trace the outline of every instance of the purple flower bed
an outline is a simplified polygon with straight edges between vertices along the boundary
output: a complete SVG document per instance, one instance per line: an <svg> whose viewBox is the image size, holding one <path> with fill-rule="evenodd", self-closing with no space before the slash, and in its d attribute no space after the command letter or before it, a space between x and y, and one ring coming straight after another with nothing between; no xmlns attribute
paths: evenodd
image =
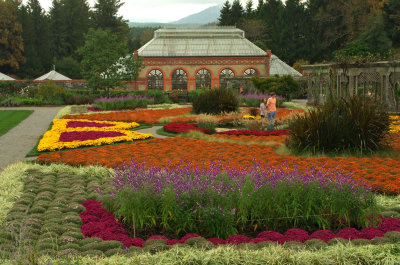
<svg viewBox="0 0 400 265"><path fill-rule="evenodd" d="M347 240L359 239L360 238L370 240L376 237L382 237L386 232L395 231L400 231L400 220L393 218L383 218L378 227L369 227L365 228L360 231L353 228L345 228L341 230L336 234L329 230L320 230L309 235L307 231L300 229L288 229L284 235L274 231L264 231L259 233L256 238L251 239L243 235L234 235L229 237L225 240L220 238L212 238L206 239L215 245L231 244L235 245L248 242L257 243L268 241L278 242L280 244L291 241L305 242L310 239L320 239L327 242L334 238L343 238ZM125 247L130 247L133 245L137 247L142 247L145 242L154 239L164 239L168 245L173 245L179 243L184 243L190 238L198 237L201 235L190 233L179 239L169 239L162 235L156 235L149 237L146 241L141 238L131 238L123 225L115 220L115 216L104 209L100 201L96 201L88 200L81 204L87 209L80 214L83 224L81 228L83 236L87 238L92 237L97 237L106 240L117 240L123 243Z"/></svg>
<svg viewBox="0 0 400 265"><path fill-rule="evenodd" d="M346 226L365 227L365 223L359 222L367 216L376 214L376 203L369 184L352 179L352 175L328 168L299 170L295 167L291 169L285 164L278 168L261 165L255 162L253 166L240 168L222 167L217 164L206 166L195 166L183 163L176 167L165 166L165 168L147 167L145 163L135 163L132 159L132 164L115 169L113 175L113 190L104 196L103 203L106 209L118 214L118 218L124 218L128 225L141 224L141 228L152 229L161 229L176 234L195 230L201 232L203 236L226 238L239 232L242 228L251 226L251 222L258 221L259 227L272 230L286 230L293 227L316 230L324 227L335 230ZM135 212L135 221L128 212ZM148 216L156 216L155 221ZM376 221L371 220L370 224L374 225ZM314 207L307 207L310 203Z"/></svg>
<svg viewBox="0 0 400 265"><path fill-rule="evenodd" d="M114 131L75 131L71 132L62 132L59 139L59 142L69 142L78 141L95 140L106 137L110 137L127 136L123 133Z"/></svg>
<svg viewBox="0 0 400 265"><path fill-rule="evenodd" d="M115 125L116 124L109 124L103 123L91 122L73 121L69 121L67 124L66 128L73 128L90 127L102 128L105 127L111 127Z"/></svg>

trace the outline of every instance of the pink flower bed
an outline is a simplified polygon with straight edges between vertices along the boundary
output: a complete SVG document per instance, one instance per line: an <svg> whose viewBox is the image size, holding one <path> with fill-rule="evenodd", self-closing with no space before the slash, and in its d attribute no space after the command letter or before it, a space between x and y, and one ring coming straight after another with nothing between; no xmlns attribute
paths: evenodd
<svg viewBox="0 0 400 265"><path fill-rule="evenodd" d="M109 127L115 126L115 124L98 123L94 122L90 122L74 121L69 121L67 124L66 128L73 128L90 127L94 127L98 128Z"/></svg>
<svg viewBox="0 0 400 265"><path fill-rule="evenodd" d="M210 133L212 132L208 129L204 128L198 128L197 125L189 123L178 123L174 122L176 123L171 123L164 125L163 129L168 132L179 133L184 133L190 131L200 131L206 133Z"/></svg>
<svg viewBox="0 0 400 265"><path fill-rule="evenodd" d="M221 132L218 134L236 135L236 136L243 135L263 136L276 136L287 135L289 134L289 130L285 129L281 130L267 131L247 130L234 130Z"/></svg>
<svg viewBox="0 0 400 265"><path fill-rule="evenodd" d="M123 133L122 133L114 131L75 131L71 132L62 132L59 139L59 142L69 142L78 141L95 140L100 138L111 137L127 136Z"/></svg>
<svg viewBox="0 0 400 265"><path fill-rule="evenodd" d="M339 231L336 235L330 230L320 230L309 235L307 231L300 229L289 229L284 235L280 233L272 231L264 231L258 234L256 238L251 239L243 235L237 235L231 236L225 240L218 238L212 238L206 239L215 245L228 244L255 243L270 241L277 242L281 244L290 241L295 241L304 242L310 239L320 239L327 242L334 238L343 238L347 240L359 239L360 238L370 240L376 237L382 237L386 232L395 231L400 231L400 219L390 218L383 218L378 227L371 227L365 228L360 231L353 228L345 228ZM81 228L82 233L86 238L97 237L106 240L117 240L123 243L125 247L130 247L133 245L137 247L142 247L145 241L140 238L131 238L121 223L117 222L112 213L107 212L99 201L88 200L81 204L87 209L80 214L83 224ZM184 243L190 238L199 237L199 234L188 234L180 239L170 239L161 235L156 235L151 237L146 240L159 239L165 240L168 245L180 243Z"/></svg>

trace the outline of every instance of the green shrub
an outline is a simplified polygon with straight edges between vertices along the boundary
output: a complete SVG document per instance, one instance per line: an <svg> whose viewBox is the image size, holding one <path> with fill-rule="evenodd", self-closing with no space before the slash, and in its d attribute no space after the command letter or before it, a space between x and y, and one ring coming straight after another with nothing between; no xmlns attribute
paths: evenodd
<svg viewBox="0 0 400 265"><path fill-rule="evenodd" d="M33 214L36 213L45 213L46 209L46 208L39 206L35 206L37 207L32 207L29 212Z"/></svg>
<svg viewBox="0 0 400 265"><path fill-rule="evenodd" d="M400 232L398 231L390 231L392 232L387 232L385 235L386 238L388 238L395 243L400 243Z"/></svg>
<svg viewBox="0 0 400 265"><path fill-rule="evenodd" d="M71 232L66 232L62 234L62 236L71 237L72 237L79 241L79 244L81 244L81 240L85 239L84 238L82 234L82 232L78 232L70 231Z"/></svg>
<svg viewBox="0 0 400 265"><path fill-rule="evenodd" d="M287 248L294 250L299 251L303 250L305 248L305 244L302 243L298 241L288 241L283 244L284 247Z"/></svg>
<svg viewBox="0 0 400 265"><path fill-rule="evenodd" d="M83 256L96 257L101 257L105 254L103 252L99 250L94 249L92 250L88 250L83 252L82 254Z"/></svg>
<svg viewBox="0 0 400 265"><path fill-rule="evenodd" d="M172 102L168 97L168 95L164 92L166 91L160 90L148 90L146 94L146 96L154 99L153 104L157 104L172 103Z"/></svg>
<svg viewBox="0 0 400 265"><path fill-rule="evenodd" d="M351 241L351 244L357 246L370 245L371 243L371 241L366 239L355 239Z"/></svg>
<svg viewBox="0 0 400 265"><path fill-rule="evenodd" d="M76 197L74 196L71 200L73 201L71 202L75 202L79 204L84 202L86 199L86 197L82 195L78 196L76 196Z"/></svg>
<svg viewBox="0 0 400 265"><path fill-rule="evenodd" d="M169 246L165 244L153 244L149 245L145 247L143 247L143 251L146 251L152 253L150 254L154 254L161 251L168 250L169 248Z"/></svg>
<svg viewBox="0 0 400 265"><path fill-rule="evenodd" d="M350 241L342 238L335 238L331 239L328 243L328 245L331 245L342 244L342 245L350 243L348 242Z"/></svg>
<svg viewBox="0 0 400 265"><path fill-rule="evenodd" d="M91 238L85 238L82 240L80 240L80 244L82 247L86 247L84 246L88 245L101 242L103 241L102 239L95 237ZM83 248L81 249L84 251L86 251ZM86 249L88 250L91 248Z"/></svg>
<svg viewBox="0 0 400 265"><path fill-rule="evenodd" d="M81 226L82 224L82 219L77 215L67 215L63 217L62 221L63 225L65 223L73 223Z"/></svg>
<svg viewBox="0 0 400 265"><path fill-rule="evenodd" d="M289 100L296 97L300 92L300 83L293 79L293 77L289 75L282 76L276 76L268 77L264 79L260 79L260 78L256 76L251 79L253 83L258 92L263 94L268 93L274 92L278 95L282 96Z"/></svg>
<svg viewBox="0 0 400 265"><path fill-rule="evenodd" d="M388 244L392 244L393 242L390 238L386 237L376 237L371 240L371 242L372 244L377 245Z"/></svg>
<svg viewBox="0 0 400 265"><path fill-rule="evenodd" d="M38 251L38 255L40 256L44 255L53 256L53 257L56 256L57 252L56 250L52 249L43 249L45 250Z"/></svg>
<svg viewBox="0 0 400 265"><path fill-rule="evenodd" d="M213 114L218 114L224 112L232 112L238 110L238 101L236 97L230 89L224 88L216 88L218 89L207 90L194 99L193 104L193 109L196 114L202 113Z"/></svg>
<svg viewBox="0 0 400 265"><path fill-rule="evenodd" d="M289 122L289 128L290 132L289 136L288 145L292 150L299 152L310 152L314 153L321 152L358 152L362 153L375 151L384 146L383 140L388 129L389 125L389 116L381 107L368 99L363 99L359 97L353 97L349 99L341 99L337 101L332 100L327 102L324 106L310 110L308 115L298 116Z"/></svg>
<svg viewBox="0 0 400 265"><path fill-rule="evenodd" d="M386 218L394 218L398 213L395 211L383 211L381 215Z"/></svg>
<svg viewBox="0 0 400 265"><path fill-rule="evenodd" d="M263 241L265 242L260 242L257 244L259 248L263 248L265 247L269 248L270 247L277 246L277 242L271 241Z"/></svg>
<svg viewBox="0 0 400 265"><path fill-rule="evenodd" d="M322 240L318 239L310 239L304 242L304 243L307 248L314 249L321 249L327 246L327 243Z"/></svg>
<svg viewBox="0 0 400 265"><path fill-rule="evenodd" d="M68 256L66 257L73 256L78 256L82 253L81 252L75 249L70 248L68 249L59 250L58 253L59 256Z"/></svg>
<svg viewBox="0 0 400 265"><path fill-rule="evenodd" d="M259 246L257 244L253 243L241 243L236 246L237 249L242 250L255 250L259 249Z"/></svg>
<svg viewBox="0 0 400 265"><path fill-rule="evenodd" d="M188 96L189 102L193 102L198 96L202 94L209 89L197 89L195 90L191 90L188 92Z"/></svg>
<svg viewBox="0 0 400 265"><path fill-rule="evenodd" d="M58 102L61 101L61 105L63 103L65 95L65 91L64 87L54 84L54 82L50 81L48 82L40 85L39 84L37 93L39 97L42 97L45 102L53 104Z"/></svg>
<svg viewBox="0 0 400 265"><path fill-rule="evenodd" d="M85 211L85 207L82 205L78 203L80 202L73 202L69 204L67 209L72 212L78 213L78 214L84 211Z"/></svg>
<svg viewBox="0 0 400 265"><path fill-rule="evenodd" d="M73 249L79 251L80 251L81 248L80 247L78 244L71 243L67 243L69 244L62 245L58 248L59 250L60 251L68 249Z"/></svg>
<svg viewBox="0 0 400 265"><path fill-rule="evenodd" d="M57 244L54 243L56 242L39 242L38 244L37 242L36 249L39 251L47 250L49 249L53 250L57 250L58 248Z"/></svg>
<svg viewBox="0 0 400 265"><path fill-rule="evenodd" d="M65 232L61 237L60 235L58 242L60 243L58 244L62 246L66 245L71 244L76 244L78 241L79 240L74 237L68 236L63 235L65 234ZM76 250L80 250L80 246L79 249Z"/></svg>
<svg viewBox="0 0 400 265"><path fill-rule="evenodd" d="M116 249L111 249L107 250L104 254L106 255L104 256L110 257L114 255L120 255L125 253L124 249L118 248L114 248Z"/></svg>
<svg viewBox="0 0 400 265"><path fill-rule="evenodd" d="M163 239L150 239L152 240L148 240L142 245L145 247L155 244L161 245L159 244L165 244L166 246L166 241Z"/></svg>

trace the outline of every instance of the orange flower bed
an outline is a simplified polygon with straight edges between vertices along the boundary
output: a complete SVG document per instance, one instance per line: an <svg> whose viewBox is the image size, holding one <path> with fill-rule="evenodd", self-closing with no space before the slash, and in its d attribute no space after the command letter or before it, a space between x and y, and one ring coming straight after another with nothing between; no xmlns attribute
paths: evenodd
<svg viewBox="0 0 400 265"><path fill-rule="evenodd" d="M192 162L196 164L207 164L220 161L222 165L229 164L234 167L253 164L253 159L255 159L264 165L278 166L287 161L290 167L296 164L301 170L307 167L322 166L329 168L338 167L346 172L353 172L355 179L370 181L376 190L387 193L394 194L400 193L400 158L380 158L376 157L366 158L361 158L351 157L347 158L339 157L330 158L326 157L318 158L309 158L290 156L285 156L276 154L271 146L254 144L250 145L242 145L234 143L226 143L210 142L201 140L176 137L175 138L155 139L149 141L111 146L97 147L86 149L54 152L49 154L41 154L38 158L38 162L62 162L73 165L87 165L98 164L110 167L121 166L123 162L129 163L132 157L138 162L146 160L147 165L164 166L170 161L170 165L176 165L182 160L185 162Z"/></svg>
<svg viewBox="0 0 400 265"><path fill-rule="evenodd" d="M124 111L105 113L84 114L78 115L66 115L62 117L65 119L85 119L89 120L110 121L124 121L126 122L131 121L149 124L157 123L160 118L173 116L177 116L185 114L190 113L192 109L190 106L185 108L167 109L149 109L129 111Z"/></svg>

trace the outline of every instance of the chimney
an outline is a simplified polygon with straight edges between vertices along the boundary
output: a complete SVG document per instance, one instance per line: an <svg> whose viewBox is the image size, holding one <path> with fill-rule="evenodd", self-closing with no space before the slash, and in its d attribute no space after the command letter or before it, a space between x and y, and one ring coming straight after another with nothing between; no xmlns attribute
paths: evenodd
<svg viewBox="0 0 400 265"><path fill-rule="evenodd" d="M270 76L270 63L272 54L271 50L268 49L266 52L267 52L267 76Z"/></svg>
<svg viewBox="0 0 400 265"><path fill-rule="evenodd" d="M138 57L138 52L136 49L134 52L134 58L137 59Z"/></svg>

